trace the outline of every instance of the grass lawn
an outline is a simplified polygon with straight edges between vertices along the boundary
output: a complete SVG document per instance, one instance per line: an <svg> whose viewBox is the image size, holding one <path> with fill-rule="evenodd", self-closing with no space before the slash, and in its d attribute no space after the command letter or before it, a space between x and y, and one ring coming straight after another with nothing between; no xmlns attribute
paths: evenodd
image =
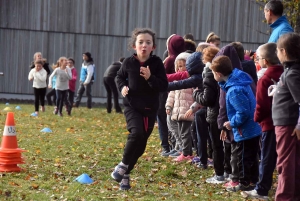
<svg viewBox="0 0 300 201"><path fill-rule="evenodd" d="M148 142L146 151L140 159L131 175L131 181L132 189L128 191L120 191L118 183L111 179L110 174L117 163L121 160L124 146L128 133L126 129L125 119L123 115L114 113L107 114L105 108L98 107L89 110L84 107L74 109L71 117L63 110L64 118L52 114L53 107L47 106L45 112L36 117L30 116L34 109L34 105L14 104L7 105L0 103L0 131L3 133L7 112L2 110L9 106L14 113L19 147L28 151L21 154L27 163L20 165L24 170L18 173L0 173L0 200L103 200L204 200L247 200L240 196L240 193L230 193L225 191L221 185L206 184L205 179L213 174L213 169L201 170L188 163L178 164L172 162L170 158L160 157L160 143L157 127L153 132ZM81 184L73 180L85 172L95 181L92 185ZM39 132L46 127L50 128L52 133ZM275 191L274 186L270 194L273 200ZM21 106L21 110L14 109L17 105Z"/></svg>

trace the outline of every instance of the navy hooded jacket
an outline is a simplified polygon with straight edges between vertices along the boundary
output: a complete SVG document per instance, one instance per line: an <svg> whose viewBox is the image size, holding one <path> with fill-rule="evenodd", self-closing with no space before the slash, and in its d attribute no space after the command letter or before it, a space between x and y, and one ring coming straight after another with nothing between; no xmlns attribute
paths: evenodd
<svg viewBox="0 0 300 201"><path fill-rule="evenodd" d="M204 65L201 59L202 59L202 53L198 52L193 52L188 58L186 62L186 67L190 77L184 80L182 80L174 82L169 82L168 89L168 91L171 91L183 89L198 87L202 88L202 74L204 66Z"/></svg>

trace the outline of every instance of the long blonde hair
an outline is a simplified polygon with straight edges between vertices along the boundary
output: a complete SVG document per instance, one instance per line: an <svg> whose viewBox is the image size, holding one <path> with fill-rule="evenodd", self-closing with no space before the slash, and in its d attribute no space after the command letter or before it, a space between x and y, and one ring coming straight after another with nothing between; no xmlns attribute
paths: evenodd
<svg viewBox="0 0 300 201"><path fill-rule="evenodd" d="M63 66L61 65L63 60L66 59L67 59L67 58L63 56L64 57L60 57L57 61L56 64L52 64L52 68L53 70L57 68Z"/></svg>

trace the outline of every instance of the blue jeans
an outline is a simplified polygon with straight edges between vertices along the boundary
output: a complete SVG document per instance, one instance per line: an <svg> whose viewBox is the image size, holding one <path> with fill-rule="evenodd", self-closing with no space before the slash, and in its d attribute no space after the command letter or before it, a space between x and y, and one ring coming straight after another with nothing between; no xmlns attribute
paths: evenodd
<svg viewBox="0 0 300 201"><path fill-rule="evenodd" d="M267 196L272 184L273 173L276 166L277 157L276 148L276 139L275 130L270 130L268 131L262 132L261 141L261 161L259 167L259 181L256 185L255 189L259 195Z"/></svg>
<svg viewBox="0 0 300 201"><path fill-rule="evenodd" d="M202 108L195 113L195 118L194 120L196 125L197 139L197 144L198 154L201 163L206 165L208 156L207 153L207 142L209 135L208 124L206 120L206 108Z"/></svg>

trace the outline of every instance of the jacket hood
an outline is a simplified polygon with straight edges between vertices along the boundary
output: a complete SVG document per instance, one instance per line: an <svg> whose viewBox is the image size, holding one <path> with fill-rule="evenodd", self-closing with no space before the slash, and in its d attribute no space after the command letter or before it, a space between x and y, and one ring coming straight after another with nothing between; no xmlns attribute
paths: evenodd
<svg viewBox="0 0 300 201"><path fill-rule="evenodd" d="M288 23L288 21L286 17L287 16L282 16L278 18L274 23L270 24L271 29L272 28L276 28L278 26L283 23Z"/></svg>
<svg viewBox="0 0 300 201"><path fill-rule="evenodd" d="M195 52L196 50L196 43L193 41L189 39L184 39L185 45L185 51L189 50L190 51Z"/></svg>
<svg viewBox="0 0 300 201"><path fill-rule="evenodd" d="M176 58L174 64L175 68L175 72L179 71L178 70L178 66L177 68L176 62L179 60L183 60L187 61L187 58L192 54L185 52L183 52L179 54Z"/></svg>
<svg viewBox="0 0 300 201"><path fill-rule="evenodd" d="M229 76L227 81L225 82L219 82L220 87L226 92L227 92L230 87L235 86L244 86L248 85L250 86L253 81L248 74L238 69L234 69L230 75Z"/></svg>
<svg viewBox="0 0 300 201"><path fill-rule="evenodd" d="M240 60L236 51L234 47L229 45L222 47L221 50L215 55L214 59L219 56L223 55L229 57L229 58L231 61L233 68L237 68L241 70L242 70L242 66Z"/></svg>
<svg viewBox="0 0 300 201"><path fill-rule="evenodd" d="M169 56L174 55L176 56L182 52L184 52L185 48L185 45L184 40L181 36L174 34L170 36L167 40L167 47L169 55Z"/></svg>
<svg viewBox="0 0 300 201"><path fill-rule="evenodd" d="M187 58L186 65L187 70L190 76L192 76L194 74L201 74L203 71L204 65L202 61L202 53L198 52L194 52Z"/></svg>

